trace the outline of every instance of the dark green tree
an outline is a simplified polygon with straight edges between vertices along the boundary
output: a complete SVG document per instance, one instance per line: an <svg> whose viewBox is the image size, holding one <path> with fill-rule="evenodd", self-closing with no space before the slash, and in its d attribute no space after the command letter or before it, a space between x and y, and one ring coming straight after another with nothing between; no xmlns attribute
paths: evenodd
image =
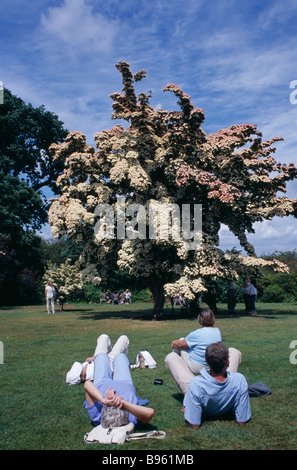
<svg viewBox="0 0 297 470"><path fill-rule="evenodd" d="M22 244L24 239L27 238L26 233L29 231L39 230L47 219L47 215L45 206L39 193L32 188L29 184L15 176L0 172L0 236L5 236L13 243L18 245Z"/></svg>
<svg viewBox="0 0 297 470"><path fill-rule="evenodd" d="M9 90L4 89L4 102L0 107L0 171L6 174L22 177L29 183L31 187L37 191L44 187L49 187L52 191L57 192L57 188L55 183L58 175L63 169L63 161L54 162L48 151L49 146L53 142L58 143L63 141L67 135L68 131L63 128L63 124L54 113L46 110L44 106L34 108L31 104L27 104L20 98L12 94Z"/></svg>
<svg viewBox="0 0 297 470"><path fill-rule="evenodd" d="M72 263L77 262L84 246L80 243L77 243L72 240L69 240L65 235L59 239L54 239L42 240L42 247L44 255L44 260L52 262L50 263L59 265L66 262L67 259L70 259Z"/></svg>
<svg viewBox="0 0 297 470"><path fill-rule="evenodd" d="M35 233L47 222L47 200L42 192L42 188L49 187L54 193L58 193L55 181L63 167L63 161L54 163L48 149L51 142L62 143L68 131L63 128L63 124L54 113L47 111L43 105L35 109L31 104L27 104L20 98L12 94L9 90L4 89L4 102L0 106L0 244L2 248L0 252L0 303L23 302L27 303L33 300L38 286L38 279L43 270L41 240Z"/></svg>

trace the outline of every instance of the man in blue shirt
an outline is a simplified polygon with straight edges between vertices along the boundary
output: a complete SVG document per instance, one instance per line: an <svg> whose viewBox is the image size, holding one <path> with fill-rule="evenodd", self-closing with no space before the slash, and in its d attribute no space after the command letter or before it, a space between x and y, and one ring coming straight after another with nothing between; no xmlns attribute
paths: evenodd
<svg viewBox="0 0 297 470"><path fill-rule="evenodd" d="M222 341L219 342L210 344L206 349L205 356L206 361L210 369L202 369L199 376L194 377L191 381L188 391L184 399L184 416L187 423L193 428L197 428L201 426L202 418L222 415L227 413L234 412L236 421L240 425L242 425L251 419L251 413L247 382L245 378L242 374L235 372L231 373L226 371L229 364L229 353L228 349Z"/></svg>

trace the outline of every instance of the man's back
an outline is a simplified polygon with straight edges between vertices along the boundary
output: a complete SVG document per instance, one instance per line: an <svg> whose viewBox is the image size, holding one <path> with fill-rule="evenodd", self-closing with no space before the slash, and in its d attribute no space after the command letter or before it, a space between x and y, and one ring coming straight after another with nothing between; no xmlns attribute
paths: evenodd
<svg viewBox="0 0 297 470"><path fill-rule="evenodd" d="M248 392L248 385L244 376L239 373L227 373L227 377L224 382L220 382L210 375L206 369L202 369L200 375L193 378L190 384L189 389L184 399L185 412L184 417L191 425L201 425L202 415L209 416L221 415L230 412L234 412L236 417L236 421L242 423L247 421L251 418L251 413Z"/></svg>

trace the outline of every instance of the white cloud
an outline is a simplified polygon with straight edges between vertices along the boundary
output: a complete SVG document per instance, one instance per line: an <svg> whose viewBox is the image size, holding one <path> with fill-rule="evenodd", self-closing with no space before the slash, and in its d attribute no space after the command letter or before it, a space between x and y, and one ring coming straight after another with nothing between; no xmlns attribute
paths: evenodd
<svg viewBox="0 0 297 470"><path fill-rule="evenodd" d="M82 50L87 50L105 52L111 48L115 36L117 32L117 21L110 21L105 17L99 13L94 13L91 4L86 0L65 0L61 7L50 7L46 13L42 13L41 18L41 25L48 38L54 41L58 40L62 46L66 46L70 48L74 51L82 52Z"/></svg>
<svg viewBox="0 0 297 470"><path fill-rule="evenodd" d="M255 234L247 234L248 241L254 246L257 255L259 256L277 251L292 251L296 249L297 229L297 219L295 219L291 216L282 218L277 217L269 221L258 222L254 224ZM229 230L227 226L222 225L219 233L220 239L220 248L224 250L235 248L242 251L245 255L244 249L240 245L237 239Z"/></svg>

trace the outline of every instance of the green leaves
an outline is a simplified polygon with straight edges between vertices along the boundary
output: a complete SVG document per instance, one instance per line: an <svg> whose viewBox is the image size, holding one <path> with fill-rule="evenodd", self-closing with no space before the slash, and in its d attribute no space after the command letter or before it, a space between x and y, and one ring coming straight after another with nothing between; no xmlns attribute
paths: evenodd
<svg viewBox="0 0 297 470"><path fill-rule="evenodd" d="M18 177L0 172L0 235L5 236L11 239L20 238L25 229L32 230L36 230L40 229L42 224L46 222L47 214L42 200L40 194L31 187L23 180L20 181Z"/></svg>
<svg viewBox="0 0 297 470"><path fill-rule="evenodd" d="M63 128L63 124L56 115L46 110L44 106L35 108L30 104L26 104L22 99L15 96L8 90L4 90L4 104L0 106L0 170L8 174L25 178L28 183L36 190L48 185L52 190L56 190L55 180L63 167L63 163L54 163L48 152L48 148L53 142L57 143L63 141L68 132Z"/></svg>

